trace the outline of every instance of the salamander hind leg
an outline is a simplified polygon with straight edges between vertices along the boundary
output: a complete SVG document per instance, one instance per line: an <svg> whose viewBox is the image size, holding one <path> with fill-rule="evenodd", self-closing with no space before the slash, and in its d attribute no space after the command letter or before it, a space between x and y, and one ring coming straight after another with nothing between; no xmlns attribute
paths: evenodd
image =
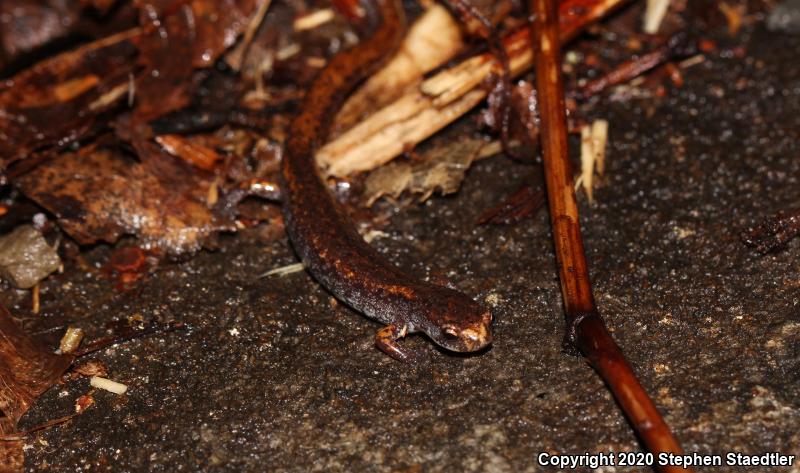
<svg viewBox="0 0 800 473"><path fill-rule="evenodd" d="M407 335L408 329L405 325L401 326L391 324L378 331L375 338L375 345L386 354L399 361L410 363L414 363L419 361L420 357L418 353L401 346L398 341Z"/></svg>

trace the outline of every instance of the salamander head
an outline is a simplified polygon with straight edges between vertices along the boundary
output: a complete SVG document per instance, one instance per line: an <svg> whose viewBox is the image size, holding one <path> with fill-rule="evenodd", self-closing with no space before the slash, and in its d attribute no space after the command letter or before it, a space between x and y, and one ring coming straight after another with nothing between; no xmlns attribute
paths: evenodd
<svg viewBox="0 0 800 473"><path fill-rule="evenodd" d="M447 303L435 310L431 310L426 316L426 322L421 329L436 343L446 349L457 352L473 352L492 344L492 332L491 327L492 315L487 309L460 293L456 293Z"/></svg>

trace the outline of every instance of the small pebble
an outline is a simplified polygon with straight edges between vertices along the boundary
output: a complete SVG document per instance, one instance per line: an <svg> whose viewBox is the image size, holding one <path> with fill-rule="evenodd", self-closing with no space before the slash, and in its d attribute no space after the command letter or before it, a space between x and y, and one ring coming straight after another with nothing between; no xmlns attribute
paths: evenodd
<svg viewBox="0 0 800 473"><path fill-rule="evenodd" d="M776 32L781 32L793 34L800 34L800 0L785 0L776 6L769 14L767 21L767 27L769 31Z"/></svg>

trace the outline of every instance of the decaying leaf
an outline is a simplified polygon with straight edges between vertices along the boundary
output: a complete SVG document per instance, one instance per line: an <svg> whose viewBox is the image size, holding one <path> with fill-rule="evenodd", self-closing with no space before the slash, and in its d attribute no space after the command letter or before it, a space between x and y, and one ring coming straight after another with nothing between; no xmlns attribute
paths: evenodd
<svg viewBox="0 0 800 473"><path fill-rule="evenodd" d="M66 2L59 1L11 0L0 1L0 68L23 54L43 45L52 40L65 34L75 22L78 12L68 6Z"/></svg>
<svg viewBox="0 0 800 473"><path fill-rule="evenodd" d="M28 410L36 398L50 387L72 363L74 357L67 355L57 355L31 338L13 321L9 312L0 306L0 357L0 409L4 415L16 424L24 413Z"/></svg>
<svg viewBox="0 0 800 473"><path fill-rule="evenodd" d="M224 51L233 45L248 25L252 17L258 13L257 6L264 4L266 0L195 0L190 3L196 22L197 37L193 45L194 52L192 60L195 67L210 67Z"/></svg>
<svg viewBox="0 0 800 473"><path fill-rule="evenodd" d="M10 313L0 305L0 436L13 436L17 431L16 427L19 420L31 406L35 400L56 382L71 364L74 358L69 355L57 355L28 336L12 319ZM0 472L21 472L24 459L21 440L12 438L11 440L0 439Z"/></svg>
<svg viewBox="0 0 800 473"><path fill-rule="evenodd" d="M23 441L20 439L10 439L6 440L0 440L0 473L21 473L24 469L24 460ZM6 417L0 417L0 436L13 436L16 432L16 424Z"/></svg>
<svg viewBox="0 0 800 473"><path fill-rule="evenodd" d="M136 51L130 39L138 34L138 30L132 30L87 45L46 60L0 84L0 162L6 167L16 160L28 157L33 150L54 145L61 147L90 135L97 125L96 117L113 106L116 100L103 102L99 100L110 92L127 83L134 66L132 58Z"/></svg>
<svg viewBox="0 0 800 473"><path fill-rule="evenodd" d="M464 140L454 141L447 145L435 147L415 161L396 161L376 169L366 177L364 195L368 206L373 204L378 198L385 195L397 199L405 190L418 196L421 201L427 200L436 190L443 195L457 192L466 172L474 160L484 156L482 152L487 143L484 139L472 137Z"/></svg>
<svg viewBox="0 0 800 473"><path fill-rule="evenodd" d="M123 234L132 234L140 238L142 247L174 254L196 251L215 232L235 229L230 222L217 220L203 203L211 181L168 155L160 155L157 165L173 167L160 172L149 167L149 162L141 163L112 150L87 148L77 153L65 153L41 165L19 178L18 185L27 196L55 215L60 226L81 244L89 244L101 241L114 242Z"/></svg>
<svg viewBox="0 0 800 473"><path fill-rule="evenodd" d="M150 0L143 4L140 11L141 23L150 26L147 33L139 37L137 44L140 51L140 61L146 68L138 76L136 85L137 93L136 118L142 121L148 121L188 105L193 84L191 77L195 68L212 66L221 53L233 44L248 23L248 18L256 13L256 0L193 0L175 10L175 2L168 0Z"/></svg>

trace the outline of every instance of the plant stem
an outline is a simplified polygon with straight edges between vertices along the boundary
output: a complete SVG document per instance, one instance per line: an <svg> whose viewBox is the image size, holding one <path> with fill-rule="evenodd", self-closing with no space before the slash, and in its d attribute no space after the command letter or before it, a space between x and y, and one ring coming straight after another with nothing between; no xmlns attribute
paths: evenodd
<svg viewBox="0 0 800 473"><path fill-rule="evenodd" d="M569 162L564 95L561 71L557 9L555 0L529 0L530 13L536 15L531 28L541 120L540 142L542 147L546 186L567 325L567 341L584 355L610 388L635 430L649 450L656 454L663 452L682 454L682 450L650 398L641 386L626 359L608 332L596 307L592 291L580 228L577 204ZM668 473L693 471L679 466L660 466L657 470Z"/></svg>

